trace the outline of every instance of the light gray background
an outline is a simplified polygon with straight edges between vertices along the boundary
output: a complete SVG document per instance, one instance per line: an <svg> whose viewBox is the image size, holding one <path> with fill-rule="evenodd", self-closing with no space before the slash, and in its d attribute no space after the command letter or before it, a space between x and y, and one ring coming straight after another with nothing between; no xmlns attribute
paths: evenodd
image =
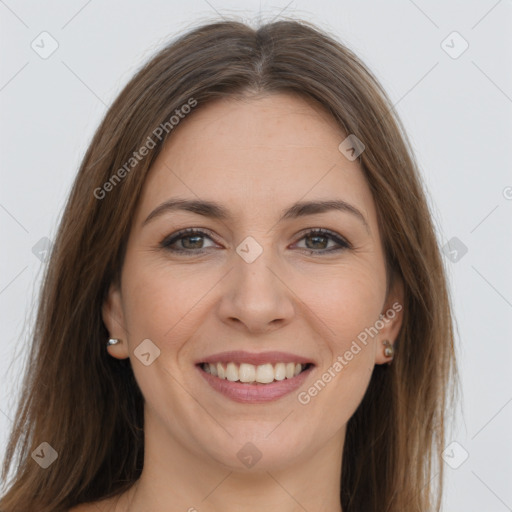
<svg viewBox="0 0 512 512"><path fill-rule="evenodd" d="M3 453L19 389L21 365L28 349L24 328L29 324L41 276L42 262L31 250L44 237L53 240L59 215L87 145L104 112L137 68L170 38L202 19L235 14L245 20L261 16L268 20L280 14L304 18L337 35L364 60L386 88L410 136L424 176L442 245L455 236L467 247L467 252L455 263L446 258L458 327L457 339L463 399L456 413L457 422L448 440L458 442L447 450L445 512L505 512L512 509L512 378L511 374L512 252L512 204L511 141L512 130L511 1L429 1L422 0L362 1L279 1L275 2L207 0L180 1L85 1L49 2L0 0L1 31L0 118L1 175L0 208L1 243L0 306L1 325L0 362L0 457ZM48 49L50 41L37 36L46 30L60 45L46 60L31 48L32 42ZM452 31L457 31L470 46L457 58L451 57L463 47Z"/></svg>

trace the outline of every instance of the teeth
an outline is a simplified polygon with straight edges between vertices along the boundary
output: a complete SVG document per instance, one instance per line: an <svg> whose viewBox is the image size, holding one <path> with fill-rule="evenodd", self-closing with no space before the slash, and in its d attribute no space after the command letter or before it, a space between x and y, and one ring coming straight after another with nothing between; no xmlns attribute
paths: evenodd
<svg viewBox="0 0 512 512"><path fill-rule="evenodd" d="M304 369L306 365L298 363L278 363L274 365L269 363L257 366L246 363L242 363L238 366L235 362L228 362L227 364L223 363L215 363L217 364L205 363L201 366L207 372L222 379L226 379L233 382L238 381L245 383L256 383L266 384L274 381L279 381L292 378L300 374Z"/></svg>
<svg viewBox="0 0 512 512"><path fill-rule="evenodd" d="M265 364L263 365L259 365L256 370L256 376L255 381L261 383L269 383L274 381L274 367L270 364Z"/></svg>
<svg viewBox="0 0 512 512"><path fill-rule="evenodd" d="M242 363L239 368L239 380L242 382L254 382L256 379L256 369L254 365Z"/></svg>
<svg viewBox="0 0 512 512"><path fill-rule="evenodd" d="M274 376L275 380L280 381L285 379L286 377L286 365L283 363L279 363L275 365L274 370Z"/></svg>
<svg viewBox="0 0 512 512"><path fill-rule="evenodd" d="M239 373L235 364L231 362L227 364L226 372L226 376L227 380L231 381L235 381L239 380Z"/></svg>

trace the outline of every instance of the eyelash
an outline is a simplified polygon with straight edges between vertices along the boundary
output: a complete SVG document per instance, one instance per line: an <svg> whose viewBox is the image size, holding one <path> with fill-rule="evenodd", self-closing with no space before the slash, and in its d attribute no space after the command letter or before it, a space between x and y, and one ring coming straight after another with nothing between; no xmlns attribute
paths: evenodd
<svg viewBox="0 0 512 512"><path fill-rule="evenodd" d="M190 253L201 254L207 251L207 249L182 249L172 248L171 245L179 241L196 235L205 236L215 241L209 233L209 232L199 229L193 228L188 228L168 236L161 241L160 247L165 249L174 253ZM329 230L322 228L315 229L312 229L303 234L299 241L309 236L319 235L337 243L341 247L320 250L304 249L300 249L311 255L314 254L323 254L337 252L352 248L351 244L347 241Z"/></svg>

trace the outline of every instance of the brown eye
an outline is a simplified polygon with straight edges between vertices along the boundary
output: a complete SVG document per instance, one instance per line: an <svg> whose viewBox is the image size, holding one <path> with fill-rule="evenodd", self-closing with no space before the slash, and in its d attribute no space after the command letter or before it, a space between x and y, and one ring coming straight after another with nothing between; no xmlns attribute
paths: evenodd
<svg viewBox="0 0 512 512"><path fill-rule="evenodd" d="M183 248L188 249L201 249L204 242L203 237L202 235L190 235L186 236L183 236L178 239L182 244Z"/></svg>
<svg viewBox="0 0 512 512"><path fill-rule="evenodd" d="M214 246L205 247L205 240L207 239L214 242L213 238L205 231L191 228L177 232L167 237L160 243L161 247L172 252L179 253L201 253ZM306 246L300 248L311 254L316 254L320 255L339 251L352 248L350 244L340 236L326 229L315 229L305 233L300 240L305 240ZM329 243L335 244L329 248Z"/></svg>
<svg viewBox="0 0 512 512"><path fill-rule="evenodd" d="M160 244L161 247L173 252L201 252L208 248L204 246L205 239L213 240L206 232L195 229L186 229L188 230L183 230L164 239Z"/></svg>
<svg viewBox="0 0 512 512"><path fill-rule="evenodd" d="M301 240L306 240L306 247L304 248L309 254L317 253L321 254L324 253L328 253L343 250L351 248L350 244L345 240L336 234L324 229L319 229L315 230L311 230L302 237ZM334 243L334 247L328 248L329 241Z"/></svg>

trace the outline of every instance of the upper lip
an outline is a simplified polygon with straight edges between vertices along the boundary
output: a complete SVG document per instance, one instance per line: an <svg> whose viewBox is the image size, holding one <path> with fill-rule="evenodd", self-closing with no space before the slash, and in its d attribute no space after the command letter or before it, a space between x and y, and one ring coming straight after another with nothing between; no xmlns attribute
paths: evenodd
<svg viewBox="0 0 512 512"><path fill-rule="evenodd" d="M290 362L304 364L314 364L314 362L308 358L287 352L272 351L268 352L254 353L243 351L226 351L208 356L196 361L196 364L207 363L215 364L216 363L232 362L240 364L241 363L248 363L256 366L268 363L272 364L281 363L279 362L286 363Z"/></svg>

